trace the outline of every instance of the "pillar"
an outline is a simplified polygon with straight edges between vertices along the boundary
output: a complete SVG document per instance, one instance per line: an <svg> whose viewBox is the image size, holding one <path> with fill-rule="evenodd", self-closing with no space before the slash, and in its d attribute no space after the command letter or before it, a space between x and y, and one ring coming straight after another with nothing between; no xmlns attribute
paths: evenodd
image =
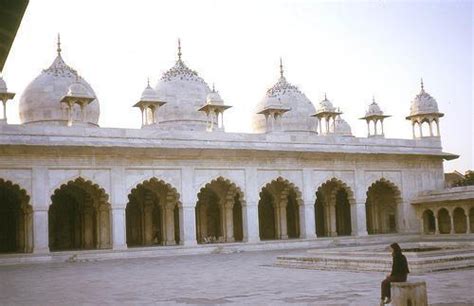
<svg viewBox="0 0 474 306"><path fill-rule="evenodd" d="M280 234L279 238L282 239L288 239L287 226L287 199L285 199L280 201L279 209L280 213L279 212L280 228Z"/></svg>
<svg viewBox="0 0 474 306"><path fill-rule="evenodd" d="M449 212L450 222L450 234L454 234L455 232L454 227L453 212L454 211L449 210L451 211L447 211Z"/></svg>
<svg viewBox="0 0 474 306"><path fill-rule="evenodd" d="M466 213L465 212L466 222L466 234L469 234L471 230L470 229L470 221L469 210L470 209L466 208L464 209Z"/></svg>
<svg viewBox="0 0 474 306"><path fill-rule="evenodd" d="M247 202L245 206L243 206L243 220L244 237L244 241L249 242L260 242L259 231L259 227L258 204L255 202Z"/></svg>
<svg viewBox="0 0 474 306"><path fill-rule="evenodd" d="M439 230L439 222L438 218L437 213L434 215L435 221L435 233L436 235L440 233Z"/></svg>
<svg viewBox="0 0 474 306"><path fill-rule="evenodd" d="M194 203L185 203L184 206L179 208L180 224L181 224L180 229L180 237L182 237L182 244L186 246L193 246L197 244L196 237L195 213Z"/></svg>
<svg viewBox="0 0 474 306"><path fill-rule="evenodd" d="M226 242L233 242L235 241L234 236L233 217L233 205L234 205L233 201L229 201L224 205L226 221L225 223L226 225Z"/></svg>
<svg viewBox="0 0 474 306"><path fill-rule="evenodd" d="M352 224L351 235L354 236L366 236L368 235L366 222L366 215L365 202L361 201L358 201L354 204L351 203L351 226ZM374 228L375 230L375 225Z"/></svg>
<svg viewBox="0 0 474 306"><path fill-rule="evenodd" d="M33 212L33 253L49 253L48 239L49 241L48 224L48 208L36 208Z"/></svg>
<svg viewBox="0 0 474 306"><path fill-rule="evenodd" d="M330 226L329 227L329 236L333 237L337 236L336 209L335 205L336 207L335 199L332 199L330 203L329 204L329 222L328 222Z"/></svg>
<svg viewBox="0 0 474 306"><path fill-rule="evenodd" d="M427 123L429 123L429 128L430 136L433 137L433 133L432 122L431 120Z"/></svg>
<svg viewBox="0 0 474 306"><path fill-rule="evenodd" d="M437 136L440 137L440 131L439 124L439 120L434 121L436 122L437 132Z"/></svg>
<svg viewBox="0 0 474 306"><path fill-rule="evenodd" d="M306 201L301 205L299 205L300 223L300 238L311 239L316 238L316 228L315 217L314 202L310 201Z"/></svg>
<svg viewBox="0 0 474 306"><path fill-rule="evenodd" d="M174 211L175 205L168 205L166 206L165 206L163 211L165 216L165 231L164 244L167 245L176 245L175 234L174 215Z"/></svg>
<svg viewBox="0 0 474 306"><path fill-rule="evenodd" d="M420 223L420 234L423 235L425 234L424 225L424 220L423 213L421 214Z"/></svg>
<svg viewBox="0 0 474 306"><path fill-rule="evenodd" d="M112 207L112 227L113 231L112 236L112 246L114 250L127 249L126 240L126 230L125 207Z"/></svg>
<svg viewBox="0 0 474 306"><path fill-rule="evenodd" d="M412 122L412 130L413 138L416 138L415 129L415 122Z"/></svg>

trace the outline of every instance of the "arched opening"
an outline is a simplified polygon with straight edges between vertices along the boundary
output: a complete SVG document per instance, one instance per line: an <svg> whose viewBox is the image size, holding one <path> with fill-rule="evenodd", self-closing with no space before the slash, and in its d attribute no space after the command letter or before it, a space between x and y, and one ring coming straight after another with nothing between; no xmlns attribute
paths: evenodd
<svg viewBox="0 0 474 306"><path fill-rule="evenodd" d="M451 225L449 213L447 209L443 208L438 211L438 222L439 230L440 234L449 234L451 230Z"/></svg>
<svg viewBox="0 0 474 306"><path fill-rule="evenodd" d="M383 179L377 181L369 187L367 192L366 211L367 229L369 234L380 234L393 233L397 232L397 205L400 199L400 193L397 187L391 183Z"/></svg>
<svg viewBox="0 0 474 306"><path fill-rule="evenodd" d="M63 185L55 191L51 198L52 202L48 212L49 224L49 246L51 251L72 250L99 249L111 248L110 206L107 195L103 189L89 181L79 178Z"/></svg>
<svg viewBox="0 0 474 306"><path fill-rule="evenodd" d="M352 194L347 186L339 180L331 179L326 182L319 187L316 193L315 212L316 216L316 234L321 237L334 236L340 236L351 235L352 231L351 216L351 206Z"/></svg>
<svg viewBox="0 0 474 306"><path fill-rule="evenodd" d="M423 230L424 234L434 234L436 230L435 219L433 211L429 210L425 210L422 215L423 221Z"/></svg>
<svg viewBox="0 0 474 306"><path fill-rule="evenodd" d="M279 239L300 238L300 224L299 207L300 203L299 192L295 186L282 178L278 178L270 183L263 187L260 193L260 198L258 206L259 216L259 221L260 239L264 240Z"/></svg>
<svg viewBox="0 0 474 306"><path fill-rule="evenodd" d="M32 208L29 204L29 197L25 191L18 186L9 181L0 180L0 253L21 253L32 252L33 245L32 236Z"/></svg>
<svg viewBox="0 0 474 306"><path fill-rule="evenodd" d="M425 120L424 121L423 120L421 124L422 136L425 137L429 137L431 134L429 121Z"/></svg>
<svg viewBox="0 0 474 306"><path fill-rule="evenodd" d="M453 212L453 216L454 232L457 233L466 233L467 229L467 227L466 216L463 208L457 207Z"/></svg>
<svg viewBox="0 0 474 306"><path fill-rule="evenodd" d="M221 177L212 181L204 186L200 191L198 195L198 201L196 207L196 224L197 230L196 234L198 243L234 242L243 240L242 205L242 192L236 185Z"/></svg>
<svg viewBox="0 0 474 306"><path fill-rule="evenodd" d="M126 235L127 243L128 247L139 246L174 245L179 243L179 208L178 206L179 196L175 189L168 184L155 178L149 180L137 185L128 196L129 200L126 207Z"/></svg>

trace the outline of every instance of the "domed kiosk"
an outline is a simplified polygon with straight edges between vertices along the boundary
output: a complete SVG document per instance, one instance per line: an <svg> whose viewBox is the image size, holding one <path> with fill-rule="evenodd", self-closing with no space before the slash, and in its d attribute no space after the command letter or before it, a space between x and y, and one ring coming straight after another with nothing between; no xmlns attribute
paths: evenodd
<svg viewBox="0 0 474 306"><path fill-rule="evenodd" d="M278 104L282 107L280 108L288 110L281 113L279 125L281 130L285 132L316 132L316 124L313 118L310 117L315 111L313 104L297 87L289 83L284 76L283 65L280 58L280 77L276 83L271 88L267 90L265 97L257 105L252 120L252 127L254 132L259 133L269 132L268 121L262 112L267 108Z"/></svg>
<svg viewBox="0 0 474 306"><path fill-rule="evenodd" d="M161 107L158 121L160 128L164 129L183 130L191 130L206 131L208 125L206 115L198 111L202 105L206 100L208 94L211 90L207 84L197 73L186 66L182 60L181 45L178 39L178 59L173 67L163 74L155 89L160 99L168 103Z"/></svg>
<svg viewBox="0 0 474 306"><path fill-rule="evenodd" d="M63 125L68 125L68 107L65 103L61 103L61 99L68 94L71 86L76 82L83 86L86 91L88 96L96 97L92 87L83 78L78 75L77 71L72 68L65 63L61 55L60 39L58 35L57 56L49 68L46 69L27 86L22 95L19 103L21 124ZM90 126L97 126L100 113L99 101L95 98L82 112L80 105L74 105L72 112L72 120Z"/></svg>

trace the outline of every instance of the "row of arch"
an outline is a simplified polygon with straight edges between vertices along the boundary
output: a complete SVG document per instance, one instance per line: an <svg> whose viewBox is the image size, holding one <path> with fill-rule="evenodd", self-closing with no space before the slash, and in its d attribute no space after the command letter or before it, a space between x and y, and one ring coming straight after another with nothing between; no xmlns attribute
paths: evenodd
<svg viewBox="0 0 474 306"><path fill-rule="evenodd" d="M425 209L422 214L421 223L422 233L427 234L468 234L474 232L474 206L471 207L467 206L455 206L448 209L447 207L429 208Z"/></svg>
<svg viewBox="0 0 474 306"><path fill-rule="evenodd" d="M107 193L100 186L82 178L78 178L62 185L54 191L48 213L49 247L51 251L71 250L104 249L112 247L111 230L111 205ZM184 221L179 193L173 186L155 177L141 183L131 190L125 210L126 243L128 247L160 245L173 245L181 243L181 228ZM196 239L198 243L232 242L245 240L243 221L244 210L246 206L244 194L236 184L220 176L204 186L198 193L195 209ZM300 238L301 234L300 221L303 202L301 194L297 186L280 177L263 186L260 192L258 206L259 234L261 240ZM32 210L27 192L11 182L0 179L0 252L31 252L33 243L32 236ZM340 180L333 178L320 186L316 192L316 200L314 204L316 231L317 237L343 236L352 234L351 206L356 203L350 187ZM398 231L397 216L397 207L401 202L400 193L397 187L388 180L380 179L370 186L367 191L366 211L367 229L369 234L380 234Z"/></svg>

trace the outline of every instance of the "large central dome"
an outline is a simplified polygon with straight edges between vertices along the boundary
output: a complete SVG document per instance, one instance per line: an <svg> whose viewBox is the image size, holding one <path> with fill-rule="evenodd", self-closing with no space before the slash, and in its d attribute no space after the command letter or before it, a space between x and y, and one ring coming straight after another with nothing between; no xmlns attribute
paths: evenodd
<svg viewBox="0 0 474 306"><path fill-rule="evenodd" d="M45 70L28 85L21 96L19 105L20 111L20 119L23 124L62 125L66 125L68 119L66 105L60 102L62 97L66 95L70 86L74 83L78 82L85 87L89 95L96 96L91 86L83 78L78 75L77 71L72 68L65 63L61 55L60 41L58 40L57 56L49 68ZM86 125L97 126L100 112L99 103L95 98L86 108L85 121ZM82 120L82 116L78 105L75 105L72 118L76 121Z"/></svg>
<svg viewBox="0 0 474 306"><path fill-rule="evenodd" d="M271 88L267 90L265 97L257 105L252 120L252 127L254 132L261 133L266 132L266 121L264 116L257 113L266 108L273 101L277 100L281 102L283 107L291 109L281 116L281 130L287 132L315 132L316 128L316 120L310 116L315 113L315 109L311 101L295 86L289 83L284 76L282 63L280 63L280 77L276 83Z"/></svg>
<svg viewBox="0 0 474 306"><path fill-rule="evenodd" d="M207 95L211 90L207 84L197 73L186 66L181 58L181 48L179 43L178 48L178 59L176 63L172 68L165 72L156 86L156 90L160 99L167 103L160 108L158 121L161 128L179 130L200 130L205 131L207 127L206 115L198 110L206 100Z"/></svg>

